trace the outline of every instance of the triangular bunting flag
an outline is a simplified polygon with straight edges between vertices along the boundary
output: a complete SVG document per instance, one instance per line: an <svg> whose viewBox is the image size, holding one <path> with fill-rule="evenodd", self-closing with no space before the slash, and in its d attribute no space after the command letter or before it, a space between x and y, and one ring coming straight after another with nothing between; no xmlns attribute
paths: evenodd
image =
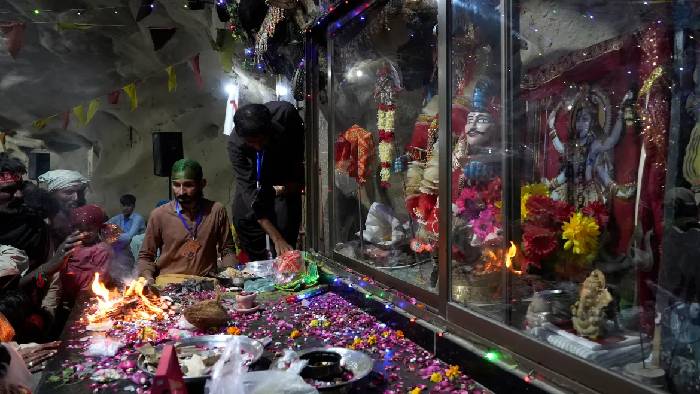
<svg viewBox="0 0 700 394"><path fill-rule="evenodd" d="M73 112L76 117L81 125L85 125L86 121L84 109L83 105L82 104L73 108Z"/></svg>
<svg viewBox="0 0 700 394"><path fill-rule="evenodd" d="M230 72L233 67L233 61L236 48L236 42L228 31L223 29L218 29L217 32L222 31L229 33L224 35L221 39L220 43L215 50L219 52L220 63L224 72ZM218 41L218 33L217 35L217 43Z"/></svg>
<svg viewBox="0 0 700 394"><path fill-rule="evenodd" d="M168 66L165 70L168 76L168 92L172 93L176 90L177 86L177 81L176 74L172 65Z"/></svg>
<svg viewBox="0 0 700 394"><path fill-rule="evenodd" d="M231 86L228 90L228 97L226 105L225 119L223 133L227 136L231 134L234 128L234 124L233 119L235 113L238 109L239 99L239 84L231 84Z"/></svg>
<svg viewBox="0 0 700 394"><path fill-rule="evenodd" d="M94 99L89 103L87 113L86 124L89 124L99 108L100 104L98 99Z"/></svg>
<svg viewBox="0 0 700 394"><path fill-rule="evenodd" d="M43 119L39 119L35 121L32 123L33 127L40 130L46 127L48 123L49 118L45 118Z"/></svg>
<svg viewBox="0 0 700 394"><path fill-rule="evenodd" d="M157 51L161 49L174 35L177 29L173 27L174 28L153 27L149 27L149 29L153 45L154 50Z"/></svg>
<svg viewBox="0 0 700 394"><path fill-rule="evenodd" d="M130 100L131 110L135 110L138 106L138 100L135 83L131 83L123 87L124 92L129 96Z"/></svg>
<svg viewBox="0 0 700 394"><path fill-rule="evenodd" d="M8 23L0 24L0 31L5 35L6 39L6 43L7 49L12 58L16 58L19 52L23 45L24 39L24 33L26 26L26 24L22 22L10 22Z"/></svg>
<svg viewBox="0 0 700 394"><path fill-rule="evenodd" d="M57 29L60 30L86 30L90 29L96 25L92 24L82 23L62 22L58 22L57 25Z"/></svg>
<svg viewBox="0 0 700 394"><path fill-rule="evenodd" d="M109 104L114 105L118 104L121 90L115 90L108 95L108 100Z"/></svg>
<svg viewBox="0 0 700 394"><path fill-rule="evenodd" d="M64 130L67 129L70 122L70 111L66 111L63 115L63 122L62 127Z"/></svg>
<svg viewBox="0 0 700 394"><path fill-rule="evenodd" d="M192 58L190 62L193 70L198 87L201 89L203 88L203 80L201 76L200 66L199 61L199 53Z"/></svg>

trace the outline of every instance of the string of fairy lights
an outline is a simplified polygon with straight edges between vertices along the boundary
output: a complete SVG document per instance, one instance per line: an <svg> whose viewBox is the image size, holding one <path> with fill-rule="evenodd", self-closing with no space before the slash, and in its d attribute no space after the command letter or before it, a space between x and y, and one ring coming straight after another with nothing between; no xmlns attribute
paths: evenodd
<svg viewBox="0 0 700 394"><path fill-rule="evenodd" d="M426 306L412 298L373 280L369 277L350 270L346 267L342 267L345 272L340 274L339 269L325 270L333 272L330 278L330 285L346 291L354 291L362 295L368 301L375 301L384 305L385 310L398 313L408 318L409 324L418 324L419 318L408 310L412 307L420 311L420 320L431 326L436 336L441 338L452 335L445 323L425 312ZM508 369L512 371L517 370L521 367L499 349L486 347L485 349L476 349L484 360ZM325 291L321 289L313 289L291 296L295 299L289 301L302 301ZM311 252L311 257L320 266L329 267L329 262L335 267L341 268L331 260L320 254ZM532 383L536 380L543 380L542 376L531 370L520 373L525 383ZM454 339L461 338L455 334Z"/></svg>

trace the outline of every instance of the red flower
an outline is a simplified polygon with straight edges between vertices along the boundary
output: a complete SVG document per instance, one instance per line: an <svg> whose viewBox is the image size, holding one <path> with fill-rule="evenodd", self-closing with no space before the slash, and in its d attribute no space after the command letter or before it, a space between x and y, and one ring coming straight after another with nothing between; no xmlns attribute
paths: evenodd
<svg viewBox="0 0 700 394"><path fill-rule="evenodd" d="M539 195L535 195L528 198L526 205L528 216L528 222L551 228L560 227L562 222L569 220L574 211L573 207L567 203L562 201L556 201L547 196Z"/></svg>
<svg viewBox="0 0 700 394"><path fill-rule="evenodd" d="M528 198L526 205L528 217L537 218L547 217L554 214L556 205L555 201L550 198L550 197L542 195L533 195Z"/></svg>
<svg viewBox="0 0 700 394"><path fill-rule="evenodd" d="M569 220L575 211L573 206L572 206L566 202L562 201L556 201L555 204L554 216L557 223L559 225L564 222Z"/></svg>
<svg viewBox="0 0 700 394"><path fill-rule="evenodd" d="M485 204L489 205L493 205L502 199L502 183L500 177L496 177L496 178L489 182L485 190L481 191L481 197Z"/></svg>
<svg viewBox="0 0 700 394"><path fill-rule="evenodd" d="M558 245L556 232L550 230L544 227L527 224L523 226L523 248L526 255L534 261L540 261L540 260L550 256L556 249Z"/></svg>
<svg viewBox="0 0 700 394"><path fill-rule="evenodd" d="M596 222L600 228L604 228L607 224L609 220L609 215L605 206L603 203L596 201L587 205L582 209L582 213L590 217L594 218Z"/></svg>

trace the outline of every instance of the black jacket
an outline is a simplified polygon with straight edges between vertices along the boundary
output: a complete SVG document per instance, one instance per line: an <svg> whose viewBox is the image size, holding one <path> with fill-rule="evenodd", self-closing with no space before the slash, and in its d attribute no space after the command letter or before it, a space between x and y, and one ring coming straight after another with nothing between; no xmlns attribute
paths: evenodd
<svg viewBox="0 0 700 394"><path fill-rule="evenodd" d="M228 147L229 155L233 168L236 186L233 207L233 213L235 220L254 220L271 217L274 206L275 193L273 186L282 186L292 184L304 185L304 124L295 107L291 103L280 101L273 101L265 104L272 114L274 133L264 150L261 177L261 188L257 190L257 152L246 144L244 140L234 131L229 138Z"/></svg>

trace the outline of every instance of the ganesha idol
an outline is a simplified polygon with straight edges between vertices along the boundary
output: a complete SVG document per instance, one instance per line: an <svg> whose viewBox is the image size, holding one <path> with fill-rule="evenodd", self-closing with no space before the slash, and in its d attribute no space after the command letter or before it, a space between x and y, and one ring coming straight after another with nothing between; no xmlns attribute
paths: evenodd
<svg viewBox="0 0 700 394"><path fill-rule="evenodd" d="M497 146L499 141L497 122L499 105L497 97L491 93L496 89L490 80L479 80L474 87L471 110L467 115L463 133L458 138L452 154L452 170L454 175L459 177L455 202L456 213L468 223L472 230L472 246L490 243L500 243L501 227L500 223L501 191L500 171L502 158L501 148Z"/></svg>

